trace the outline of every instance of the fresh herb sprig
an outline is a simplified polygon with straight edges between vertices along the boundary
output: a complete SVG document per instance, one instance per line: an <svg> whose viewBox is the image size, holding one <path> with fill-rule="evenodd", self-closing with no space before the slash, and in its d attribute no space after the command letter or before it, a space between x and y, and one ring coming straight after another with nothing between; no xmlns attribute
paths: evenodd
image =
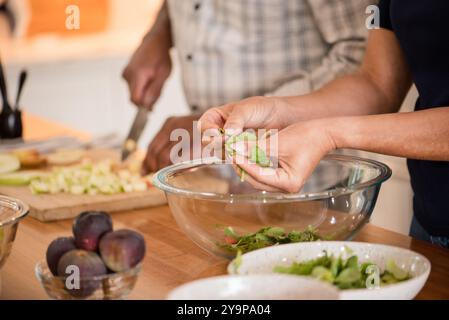
<svg viewBox="0 0 449 320"><path fill-rule="evenodd" d="M223 136L228 137L224 145L226 154L232 158L236 156L238 152L234 147L235 144L239 142L248 142L252 141L256 142L256 145L252 147L249 153L249 160L254 163L262 167L268 167L272 165L271 160L266 155L265 151L258 146L257 144L258 139L257 135L252 132L248 131L243 132L237 135L230 135L226 133L224 129L220 128L219 131ZM240 178L242 182L245 180L246 171L240 168ZM267 136L266 134L261 138L266 138ZM238 154L244 156L246 155L240 154Z"/></svg>
<svg viewBox="0 0 449 320"><path fill-rule="evenodd" d="M316 230L311 227L304 231L296 231L294 230L286 233L283 228L277 227L266 227L261 229L256 232L243 235L237 234L232 227L227 227L223 229L224 235L224 243L217 244L221 247L230 252L236 253L239 251L243 253L270 246L280 244L299 242L307 242L319 240L321 239Z"/></svg>

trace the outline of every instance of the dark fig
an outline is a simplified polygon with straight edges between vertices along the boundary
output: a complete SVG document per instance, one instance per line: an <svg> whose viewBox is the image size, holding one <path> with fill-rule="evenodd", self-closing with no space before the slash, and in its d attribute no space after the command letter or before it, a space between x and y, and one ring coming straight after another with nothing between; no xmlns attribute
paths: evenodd
<svg viewBox="0 0 449 320"><path fill-rule="evenodd" d="M46 258L47 264L49 268L53 275L57 275L57 271L58 263L61 257L67 252L76 249L75 241L73 237L61 237L52 241L48 247L46 253Z"/></svg>
<svg viewBox="0 0 449 320"><path fill-rule="evenodd" d="M99 250L100 250L100 254L107 267L111 270L117 272L125 271L134 267L143 260L145 253L145 242L143 237L138 233L132 230L122 229L104 235L100 241Z"/></svg>
<svg viewBox="0 0 449 320"><path fill-rule="evenodd" d="M65 278L65 289L74 297L82 298L90 296L101 284L101 280L91 278L107 274L107 269L99 255L93 252L82 250L73 250L64 254L61 258L58 264L58 275Z"/></svg>
<svg viewBox="0 0 449 320"><path fill-rule="evenodd" d="M112 221L110 217L107 213L99 211L87 211L80 214L75 220L73 226L73 232L75 239L75 243L78 248L90 251L97 251L100 239L104 234L112 231Z"/></svg>

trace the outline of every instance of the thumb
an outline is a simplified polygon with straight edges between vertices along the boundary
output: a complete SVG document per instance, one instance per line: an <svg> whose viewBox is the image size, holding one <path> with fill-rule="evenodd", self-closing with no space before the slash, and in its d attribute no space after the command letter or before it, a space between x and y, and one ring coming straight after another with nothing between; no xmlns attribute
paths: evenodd
<svg viewBox="0 0 449 320"><path fill-rule="evenodd" d="M215 107L208 110L200 117L199 122L202 125L198 127L202 133L210 129L216 129L223 128L228 118L231 113L233 108L233 104L229 104L219 107Z"/></svg>
<svg viewBox="0 0 449 320"><path fill-rule="evenodd" d="M227 119L223 127L225 131L231 133L229 134L236 135L242 133L246 122L245 115L236 112L232 112Z"/></svg>

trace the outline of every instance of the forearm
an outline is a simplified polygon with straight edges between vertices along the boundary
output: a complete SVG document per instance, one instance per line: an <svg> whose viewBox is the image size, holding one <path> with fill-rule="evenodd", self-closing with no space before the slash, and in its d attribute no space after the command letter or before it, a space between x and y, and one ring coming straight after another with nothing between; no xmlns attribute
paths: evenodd
<svg viewBox="0 0 449 320"><path fill-rule="evenodd" d="M409 158L427 160L438 160L449 161L449 107L444 107L409 113L402 113L352 117L344 117L332 119L323 119L324 123L319 124L326 126L329 134L334 143L336 148L349 148Z"/></svg>
<svg viewBox="0 0 449 320"><path fill-rule="evenodd" d="M327 117L332 117L366 115L394 112L398 110L411 85L411 78L407 63L397 40L392 32L381 30L375 30L370 34L363 64L357 72L337 79L326 85L321 89L309 95L285 98L281 98L292 110L295 120L306 120Z"/></svg>
<svg viewBox="0 0 449 320"><path fill-rule="evenodd" d="M164 1L158 14L155 22L144 38L143 41L154 37L158 37L164 40L169 47L173 47L173 43L171 33L171 25L169 16L168 7L166 1Z"/></svg>
<svg viewBox="0 0 449 320"><path fill-rule="evenodd" d="M330 117L368 115L393 112L397 111L400 105L400 100L393 101L386 95L381 90L365 73L359 71L353 74L342 77L328 84L320 90L308 95L280 98L285 103L289 105L295 116L295 121L307 120Z"/></svg>

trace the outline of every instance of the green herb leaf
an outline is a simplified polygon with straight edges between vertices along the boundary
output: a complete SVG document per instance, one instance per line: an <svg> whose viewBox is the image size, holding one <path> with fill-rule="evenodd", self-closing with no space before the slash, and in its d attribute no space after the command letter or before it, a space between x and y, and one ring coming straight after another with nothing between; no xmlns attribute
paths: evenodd
<svg viewBox="0 0 449 320"><path fill-rule="evenodd" d="M254 250L278 244L291 243L296 242L315 241L320 239L320 237L316 231L310 228L304 232L292 231L286 235L284 229L277 227L266 227L261 229L254 233L251 233L241 236L236 233L232 227L227 227L223 229L225 239L225 243L219 243L217 245L231 252L236 252L240 250L244 253ZM234 239L236 243L229 243L225 237Z"/></svg>

